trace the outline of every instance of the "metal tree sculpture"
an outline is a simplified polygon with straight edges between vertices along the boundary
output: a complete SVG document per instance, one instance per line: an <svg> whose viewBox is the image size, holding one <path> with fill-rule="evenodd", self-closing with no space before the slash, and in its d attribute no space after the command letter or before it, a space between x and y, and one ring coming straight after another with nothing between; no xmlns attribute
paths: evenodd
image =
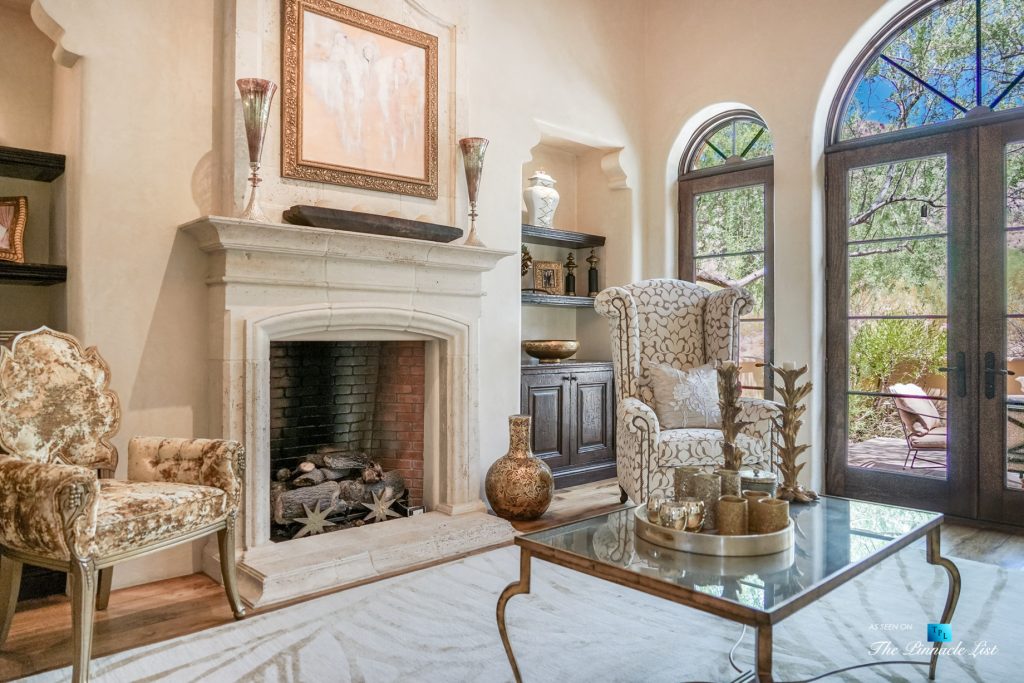
<svg viewBox="0 0 1024 683"><path fill-rule="evenodd" d="M809 395L813 386L811 382L807 382L798 387L797 380L808 370L806 365L800 368L781 368L773 365L772 368L776 376L782 379L782 386L776 385L776 390L781 398L780 414L772 417L775 428L774 444L776 453L776 464L784 479L778 487L776 497L784 500L800 502L809 502L818 498L818 494L812 490L806 489L798 481L798 475L806 463L797 463L798 458L808 449L810 445L796 443L798 433L802 424L801 417L806 409L806 405L799 405Z"/></svg>
<svg viewBox="0 0 1024 683"><path fill-rule="evenodd" d="M742 452L736 445L736 439L741 430L752 423L739 420L740 407L739 400L741 392L741 385L739 375L739 366L733 361L724 361L717 365L719 400L723 438L724 468L739 471L742 467Z"/></svg>

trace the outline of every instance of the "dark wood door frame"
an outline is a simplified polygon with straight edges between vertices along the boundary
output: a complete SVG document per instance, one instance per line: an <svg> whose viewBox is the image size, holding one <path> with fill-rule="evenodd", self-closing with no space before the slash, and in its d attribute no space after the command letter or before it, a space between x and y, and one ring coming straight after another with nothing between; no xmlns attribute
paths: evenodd
<svg viewBox="0 0 1024 683"><path fill-rule="evenodd" d="M1005 377L996 376L997 395L990 399L984 392L984 355L988 352L995 353L995 369L1005 369L1007 365L1006 311L1007 306L1005 245L1006 241L1005 148L1007 144L1024 140L1024 117L1011 122L988 126L978 130L979 160L978 178L979 194L979 254L986 267L980 269L979 307L980 335L976 370L981 379L977 393L979 409L979 499L978 518L1020 524L1024 517L1024 492L1007 490L1006 486L1007 426Z"/></svg>
<svg viewBox="0 0 1024 683"><path fill-rule="evenodd" d="M826 245L826 453L826 489L829 493L867 500L938 510L962 517L974 516L977 505L977 404L969 399L978 391L978 375L969 362L966 372L967 398L959 399L949 391L948 412L950 431L948 438L949 464L945 480L847 466L848 402L848 294L847 261L848 210L847 177L851 169L945 154L947 161L947 191L948 259L947 300L948 356L953 359L961 350L969 360L977 357L977 304L971 297L952 297L952 286L963 292L977 292L976 230L974 209L977 205L977 186L972 167L977 151L977 138L972 130L959 130L881 145L859 146L826 154L827 222Z"/></svg>
<svg viewBox="0 0 1024 683"><path fill-rule="evenodd" d="M695 282L694 258L696 254L694 202L697 195L712 192L760 185L764 185L764 261L765 265L764 286L764 326L766 362L774 362L774 330L775 324L774 283L774 168L772 157L743 163L737 168L718 167L690 173L681 177L678 183L678 204L679 218L677 264L679 279ZM764 389L766 398L772 398L773 379L770 368L765 368Z"/></svg>

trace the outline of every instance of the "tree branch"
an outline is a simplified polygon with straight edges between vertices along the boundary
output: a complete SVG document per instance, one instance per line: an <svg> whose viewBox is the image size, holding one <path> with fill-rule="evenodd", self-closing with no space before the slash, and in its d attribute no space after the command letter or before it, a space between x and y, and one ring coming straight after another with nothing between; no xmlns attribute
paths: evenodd
<svg viewBox="0 0 1024 683"><path fill-rule="evenodd" d="M700 269L696 272L696 279L702 281L722 287L735 287L742 288L764 277L765 273L765 268L761 268L737 280L731 280L715 273Z"/></svg>

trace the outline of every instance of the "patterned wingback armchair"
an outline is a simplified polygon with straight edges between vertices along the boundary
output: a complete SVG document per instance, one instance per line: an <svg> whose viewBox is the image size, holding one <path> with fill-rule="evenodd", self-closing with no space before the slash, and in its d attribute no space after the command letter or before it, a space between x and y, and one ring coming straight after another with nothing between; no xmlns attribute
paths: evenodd
<svg viewBox="0 0 1024 683"><path fill-rule="evenodd" d="M23 563L64 571L71 576L74 681L88 680L94 610L107 608L113 564L217 532L223 578L228 600L237 619L245 614L235 582L234 527L241 493L244 452L239 442L202 439L133 438L128 444L129 482L97 477L97 471L112 475L119 454L109 440L119 429L120 409L117 395L108 389L110 370L94 348L84 349L74 337L44 328L18 335L10 350L0 347L0 645L5 641L15 609Z"/></svg>
<svg viewBox="0 0 1024 683"><path fill-rule="evenodd" d="M723 466L722 433L719 429L694 428L661 430L654 408L654 393L650 383L649 365L658 363L685 370L716 361L739 360L739 317L751 309L752 303L745 290L730 288L712 291L694 283L669 279L652 279L601 291L595 302L595 309L609 320L617 400L617 422L616 451L618 478L623 500L644 501L649 491L671 487L669 466L694 465L710 469ZM768 466L771 452L771 416L779 412L776 404L765 400L742 397L740 419L751 423L740 434L737 445L744 451L743 464Z"/></svg>

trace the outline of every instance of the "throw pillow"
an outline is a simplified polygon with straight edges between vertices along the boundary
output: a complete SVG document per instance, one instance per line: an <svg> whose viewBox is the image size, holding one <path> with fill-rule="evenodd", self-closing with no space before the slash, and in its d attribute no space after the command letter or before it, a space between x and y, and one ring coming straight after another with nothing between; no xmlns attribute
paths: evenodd
<svg viewBox="0 0 1024 683"><path fill-rule="evenodd" d="M653 364L648 368L655 401L654 410L663 429L693 428L721 428L721 414L718 402L717 371L710 364L697 367L690 370L680 370L665 364Z"/></svg>
<svg viewBox="0 0 1024 683"><path fill-rule="evenodd" d="M912 421L911 428L916 435L924 435L942 424L942 419L935 404L924 390L917 384L895 384L889 387L889 391L898 395L895 400L898 407L910 416Z"/></svg>

